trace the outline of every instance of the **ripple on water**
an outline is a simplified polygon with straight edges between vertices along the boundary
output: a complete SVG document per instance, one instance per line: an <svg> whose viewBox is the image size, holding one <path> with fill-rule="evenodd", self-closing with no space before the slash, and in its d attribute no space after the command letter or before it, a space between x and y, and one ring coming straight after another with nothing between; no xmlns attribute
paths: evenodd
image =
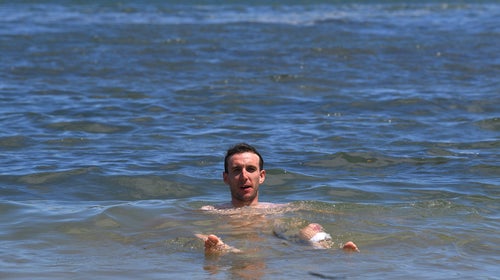
<svg viewBox="0 0 500 280"><path fill-rule="evenodd" d="M495 131L500 131L500 118L489 118L491 119L486 119L479 121L478 120L475 124L481 128L483 129Z"/></svg>
<svg viewBox="0 0 500 280"><path fill-rule="evenodd" d="M159 176L110 176L102 178L102 182L107 186L111 192L115 192L114 199L132 200L157 199L176 199L194 197L192 196L200 195L200 190L192 185L173 180L168 180Z"/></svg>
<svg viewBox="0 0 500 280"><path fill-rule="evenodd" d="M107 124L98 122L84 121L71 121L67 122L58 122L47 125L48 128L53 129L67 131L80 131L90 133L120 133L127 132L133 129L133 126L117 125Z"/></svg>
<svg viewBox="0 0 500 280"><path fill-rule="evenodd" d="M17 136L10 136L0 137L0 149L10 150L21 149L30 146L33 142L34 141L30 138L25 136L19 135L15 135Z"/></svg>
<svg viewBox="0 0 500 280"><path fill-rule="evenodd" d="M426 164L444 164L452 160L448 157L440 156L412 157L405 156L403 157L390 156L372 152L338 152L333 154L322 156L318 159L307 162L305 166L317 167L336 168L341 167L345 168L358 167L380 168L398 165L403 163L408 164L415 164L419 165Z"/></svg>
<svg viewBox="0 0 500 280"><path fill-rule="evenodd" d="M41 172L24 175L3 175L2 178L5 183L9 183L19 186L14 189L7 189L3 194L12 198L19 196L25 199L69 199L77 201L84 200L94 201L99 200L122 200L126 201L135 200L160 199L177 199L193 197L203 195L204 190L182 181L192 179L176 176L173 178L151 175L132 176L126 175L107 175L103 174L103 170L97 167L84 167L64 171L46 172Z"/></svg>

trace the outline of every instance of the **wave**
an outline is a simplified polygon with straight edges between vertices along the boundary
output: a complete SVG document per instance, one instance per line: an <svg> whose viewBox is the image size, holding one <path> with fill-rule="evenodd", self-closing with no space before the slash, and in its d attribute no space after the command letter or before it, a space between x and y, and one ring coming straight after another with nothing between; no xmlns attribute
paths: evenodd
<svg viewBox="0 0 500 280"><path fill-rule="evenodd" d="M95 4L74 3L63 5L57 3L3 4L0 10L0 22L11 24L14 30L3 29L2 33L21 33L41 31L58 30L57 24L74 25L105 24L153 24L157 25L198 24L221 24L252 23L297 25L306 25L340 23L347 21L366 22L373 20L393 20L411 22L415 20L420 21L422 17L427 17L435 22L435 16L439 13L451 17L451 21L473 21L478 13L488 13L499 8L495 5L482 4L470 5L446 5L438 3L433 3L406 5L396 3L390 4L343 3L327 4L322 3L312 4L303 3L291 4L244 4L222 3L216 5L184 4L158 2L151 5L147 5L133 2L110 4L103 1ZM15 26L20 22L32 22L32 26ZM473 9L477 13L461 13ZM450 15L450 11L459 11L454 14Z"/></svg>
<svg viewBox="0 0 500 280"><path fill-rule="evenodd" d="M48 125L47 124L48 128L59 130L68 131L80 131L90 133L117 133L124 132L132 130L131 126L117 125L107 124L103 123L88 121L64 121L62 122L56 122Z"/></svg>
<svg viewBox="0 0 500 280"><path fill-rule="evenodd" d="M170 176L172 180L164 178L160 176L150 175L131 176L123 175L106 175L102 174L103 170L97 167L88 167L62 171L33 173L25 175L6 175L0 176L0 180L5 184L1 189L4 199L15 200L27 200L40 199L45 200L49 199L73 201L133 201L163 199L167 200L172 199L180 199L200 195L203 191L190 184L183 183L184 178L180 176Z"/></svg>

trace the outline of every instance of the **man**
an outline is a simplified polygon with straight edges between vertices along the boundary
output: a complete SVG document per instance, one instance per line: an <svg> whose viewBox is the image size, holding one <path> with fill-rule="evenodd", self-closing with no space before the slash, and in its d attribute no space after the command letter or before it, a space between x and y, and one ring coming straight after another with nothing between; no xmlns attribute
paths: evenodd
<svg viewBox="0 0 500 280"><path fill-rule="evenodd" d="M272 208L285 206L283 204L263 203L259 201L259 186L264 183L266 176L266 172L264 169L264 160L258 151L251 145L245 143L241 143L234 146L227 151L224 162L223 182L229 186L232 202L216 206L204 206L201 210L215 210L248 207L255 208ZM333 245L330 234L326 233L321 225L313 223L300 230L299 235L300 239L308 242L315 248L329 248ZM241 252L241 251L222 242L222 240L214 235L205 235L197 234L196 236L205 241L205 252L209 254L228 252ZM346 250L358 251L357 246L352 242L347 242L342 247Z"/></svg>
<svg viewBox="0 0 500 280"><path fill-rule="evenodd" d="M245 143L241 143L234 146L227 151L224 161L224 166L223 179L224 183L228 185L231 195L231 202L215 206L205 206L201 208L204 210L225 209L234 208L239 208L247 206L257 208L263 208L283 206L278 204L259 202L259 186L264 183L266 176L266 172L263 168L264 164L264 160L258 151L252 146Z"/></svg>

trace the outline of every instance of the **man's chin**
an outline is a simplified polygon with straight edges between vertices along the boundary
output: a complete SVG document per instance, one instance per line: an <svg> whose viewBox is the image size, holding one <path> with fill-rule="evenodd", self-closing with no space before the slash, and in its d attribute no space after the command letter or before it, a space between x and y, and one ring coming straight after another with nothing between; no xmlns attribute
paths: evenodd
<svg viewBox="0 0 500 280"><path fill-rule="evenodd" d="M250 203L256 200L256 196L253 194L245 194L240 197L242 199L240 199L241 201L246 203Z"/></svg>

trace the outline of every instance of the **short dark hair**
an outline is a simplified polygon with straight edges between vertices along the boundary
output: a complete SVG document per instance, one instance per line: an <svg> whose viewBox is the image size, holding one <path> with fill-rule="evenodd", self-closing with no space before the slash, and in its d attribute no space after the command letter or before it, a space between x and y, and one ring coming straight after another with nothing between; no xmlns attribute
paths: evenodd
<svg viewBox="0 0 500 280"><path fill-rule="evenodd" d="M228 174L228 159L233 155L242 153L249 152L256 154L259 158L259 166L260 170L263 170L264 165L264 161L262 157L255 147L252 146L246 143L239 143L228 149L224 160L224 172Z"/></svg>

